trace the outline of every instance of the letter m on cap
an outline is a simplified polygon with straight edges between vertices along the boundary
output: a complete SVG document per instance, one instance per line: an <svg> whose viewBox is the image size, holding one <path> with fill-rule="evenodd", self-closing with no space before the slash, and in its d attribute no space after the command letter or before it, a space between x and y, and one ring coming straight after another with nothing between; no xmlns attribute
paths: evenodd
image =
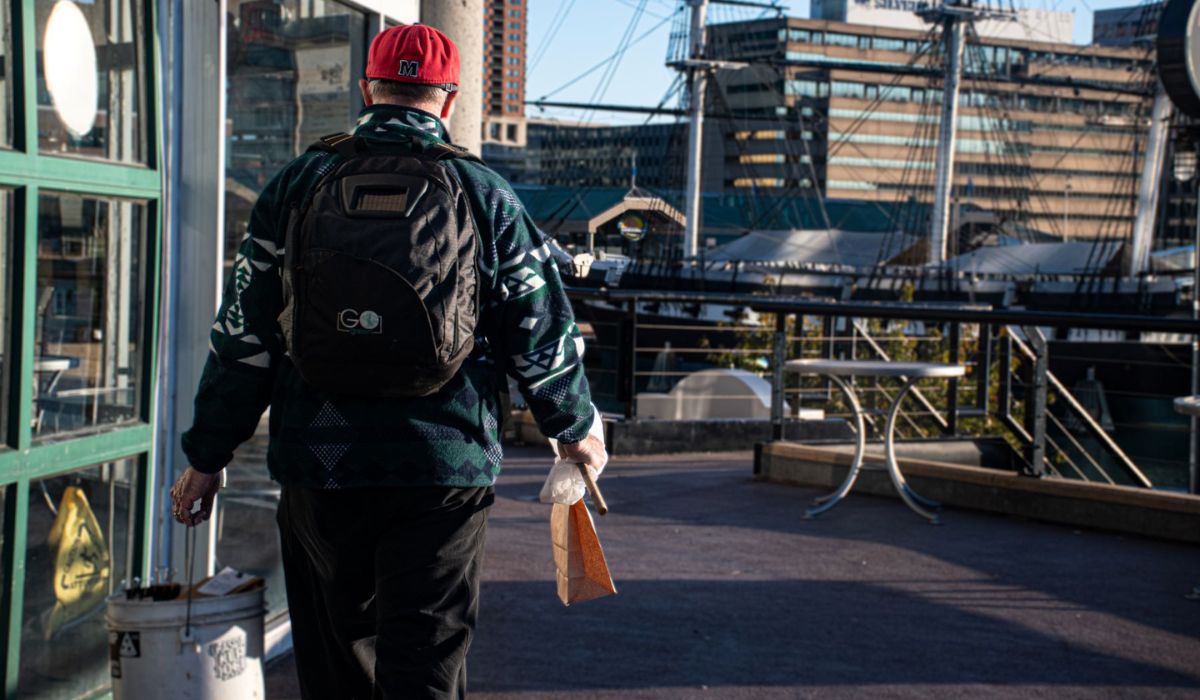
<svg viewBox="0 0 1200 700"><path fill-rule="evenodd" d="M400 60L399 65L398 75L406 77L417 78L419 71L419 61Z"/></svg>

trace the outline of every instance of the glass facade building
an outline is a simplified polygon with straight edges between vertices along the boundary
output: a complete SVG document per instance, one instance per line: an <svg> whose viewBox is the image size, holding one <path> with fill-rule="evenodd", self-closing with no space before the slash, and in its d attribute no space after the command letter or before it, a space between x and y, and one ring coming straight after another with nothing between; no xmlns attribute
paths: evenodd
<svg viewBox="0 0 1200 700"><path fill-rule="evenodd" d="M738 167L726 169L726 187L783 191L816 188L827 197L892 203L931 202L945 59L940 33L827 21L782 18L711 26L710 45L719 58L760 62L750 69L718 71L722 104L744 124L727 128L726 153ZM954 197L1031 228L1065 238L1111 238L1127 234L1132 224L1148 126L1154 76L1150 57L1143 48L1084 46L972 37L966 49L960 100Z"/></svg>

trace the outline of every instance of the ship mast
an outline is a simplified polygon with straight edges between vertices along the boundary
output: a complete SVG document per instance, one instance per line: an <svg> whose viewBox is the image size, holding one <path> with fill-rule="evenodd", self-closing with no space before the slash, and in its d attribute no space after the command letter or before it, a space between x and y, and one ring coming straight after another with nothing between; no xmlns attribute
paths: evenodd
<svg viewBox="0 0 1200 700"><path fill-rule="evenodd" d="M1161 179L1167 148L1172 111L1172 104L1162 84L1157 80L1152 110L1151 125L1144 153L1135 220L1131 240L1131 249L1125 272L1129 277L1136 277L1148 271L1161 187Z"/></svg>
<svg viewBox="0 0 1200 700"><path fill-rule="evenodd" d="M708 66L704 60L705 46L705 30L708 0L688 0L691 10L690 44L689 57L684 66L689 75L689 129L685 215L686 219L683 252L684 258L696 258L698 251L702 213L701 176L704 106Z"/></svg>
<svg viewBox="0 0 1200 700"><path fill-rule="evenodd" d="M941 266L947 258L947 245L950 234L950 217L953 189L958 121L960 84L962 79L966 24L981 19L1015 17L1014 12L974 6L974 0L949 0L943 4L918 13L928 22L941 24L947 43L948 62L944 84L935 171L935 185L928 256L929 265Z"/></svg>

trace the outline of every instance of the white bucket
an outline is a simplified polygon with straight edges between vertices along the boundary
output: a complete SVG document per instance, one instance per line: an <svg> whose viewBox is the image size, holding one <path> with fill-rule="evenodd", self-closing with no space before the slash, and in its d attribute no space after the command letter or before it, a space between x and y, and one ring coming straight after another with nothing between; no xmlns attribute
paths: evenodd
<svg viewBox="0 0 1200 700"><path fill-rule="evenodd" d="M187 700L262 700L265 696L263 669L264 646L263 631L264 608L263 589L224 596L198 597L192 599L190 633L186 626L187 599L159 602L148 600L127 600L122 592L108 598L107 619L114 700L174 699Z"/></svg>

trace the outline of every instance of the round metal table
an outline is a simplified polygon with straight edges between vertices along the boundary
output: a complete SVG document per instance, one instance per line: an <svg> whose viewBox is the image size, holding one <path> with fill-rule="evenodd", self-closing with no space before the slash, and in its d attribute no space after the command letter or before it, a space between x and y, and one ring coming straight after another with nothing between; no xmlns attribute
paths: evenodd
<svg viewBox="0 0 1200 700"><path fill-rule="evenodd" d="M866 431L862 408L854 388L844 381L843 377L896 377L903 381L902 387L893 399L887 413L884 433L885 467L898 494L907 506L933 524L940 524L939 516L931 510L940 508L940 504L917 494L907 483L898 466L895 454L895 424L902 401L918 380L930 378L957 378L965 375L966 369L964 365L915 362L904 362L849 360L803 359L787 362L785 370L803 375L818 375L826 378L838 387L850 404L856 433L855 451L850 468L843 483L832 493L817 499L814 507L806 511L805 517L812 518L831 509L850 492L861 471L866 441Z"/></svg>
<svg viewBox="0 0 1200 700"><path fill-rule="evenodd" d="M1187 396L1183 397L1178 397L1174 399L1174 408L1177 413L1192 416L1200 416L1200 396Z"/></svg>

